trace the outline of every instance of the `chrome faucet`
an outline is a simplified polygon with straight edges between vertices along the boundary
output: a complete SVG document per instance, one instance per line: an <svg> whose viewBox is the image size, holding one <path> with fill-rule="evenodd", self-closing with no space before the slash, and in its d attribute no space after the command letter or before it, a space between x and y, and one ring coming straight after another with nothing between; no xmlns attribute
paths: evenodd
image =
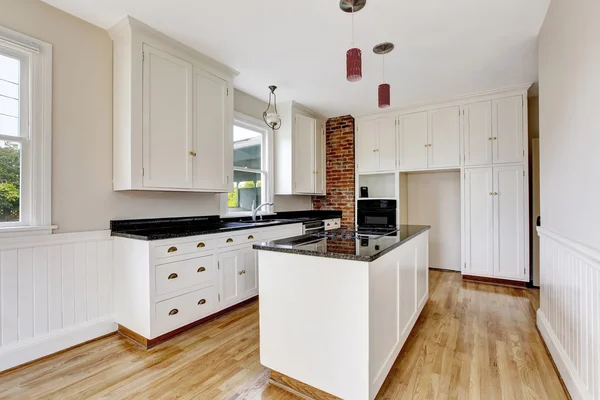
<svg viewBox="0 0 600 400"><path fill-rule="evenodd" d="M255 208L255 202L253 199L252 208L252 220L255 221L256 221L256 215L259 209L260 209L265 206L273 206L274 204L273 202L263 203L259 205L259 206Z"/></svg>

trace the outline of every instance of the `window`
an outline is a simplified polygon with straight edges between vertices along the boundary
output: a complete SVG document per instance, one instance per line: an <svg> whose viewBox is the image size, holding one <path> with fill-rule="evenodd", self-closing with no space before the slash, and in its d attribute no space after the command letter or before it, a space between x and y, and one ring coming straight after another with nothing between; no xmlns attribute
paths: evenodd
<svg viewBox="0 0 600 400"><path fill-rule="evenodd" d="M0 236L4 236L8 231L20 231L29 230L50 233L50 180L51 88L51 46L7 29L0 27Z"/></svg>
<svg viewBox="0 0 600 400"><path fill-rule="evenodd" d="M272 185L270 173L271 169L270 165L271 157L270 134L263 122L241 114L236 113L233 132L233 191L227 194L226 198L222 202L222 214L235 215L249 215L252 210L252 205L257 206L272 199L271 189ZM268 208L262 208L262 212L273 211Z"/></svg>

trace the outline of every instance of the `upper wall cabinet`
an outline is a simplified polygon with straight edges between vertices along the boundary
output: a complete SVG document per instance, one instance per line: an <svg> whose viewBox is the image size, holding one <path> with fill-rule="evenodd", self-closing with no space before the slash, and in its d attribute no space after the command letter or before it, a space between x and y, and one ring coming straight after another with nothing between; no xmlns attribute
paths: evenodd
<svg viewBox="0 0 600 400"><path fill-rule="evenodd" d="M325 133L326 119L295 102L279 105L278 108L282 121L282 127L274 133L275 193L279 195L289 194L304 195L326 195L325 146Z"/></svg>
<svg viewBox="0 0 600 400"><path fill-rule="evenodd" d="M465 166L471 166L511 163L522 163L524 159L524 148L523 97L519 95L500 99L470 104L463 107L463 113Z"/></svg>
<svg viewBox="0 0 600 400"><path fill-rule="evenodd" d="M441 109L399 116L398 122L399 127L398 136L399 170L404 171L409 171L431 169L460 168L460 107L450 107Z"/></svg>
<svg viewBox="0 0 600 400"><path fill-rule="evenodd" d="M357 170L362 173L367 172L392 171L396 169L396 121L395 117L387 117L363 121L358 124L356 131L355 151L357 162Z"/></svg>
<svg viewBox="0 0 600 400"><path fill-rule="evenodd" d="M191 49L130 17L129 16L109 31L114 42L114 115L113 166L114 190L149 190L226 192L230 190L233 165L233 79L238 73Z"/></svg>

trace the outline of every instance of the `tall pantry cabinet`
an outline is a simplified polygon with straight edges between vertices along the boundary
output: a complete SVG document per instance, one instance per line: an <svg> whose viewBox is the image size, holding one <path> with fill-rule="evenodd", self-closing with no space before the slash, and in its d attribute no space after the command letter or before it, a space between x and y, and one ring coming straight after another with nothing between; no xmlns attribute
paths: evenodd
<svg viewBox="0 0 600 400"><path fill-rule="evenodd" d="M215 192L229 192L232 186L233 158L233 80L237 72L191 49L132 18L127 17L109 31L114 42L114 126L113 149L113 190L153 190Z"/></svg>

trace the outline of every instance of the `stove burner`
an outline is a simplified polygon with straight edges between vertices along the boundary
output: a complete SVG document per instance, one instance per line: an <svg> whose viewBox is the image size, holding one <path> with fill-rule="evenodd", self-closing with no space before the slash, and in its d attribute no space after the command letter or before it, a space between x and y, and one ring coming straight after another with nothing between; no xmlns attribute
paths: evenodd
<svg viewBox="0 0 600 400"><path fill-rule="evenodd" d="M376 239L380 237L391 235L395 235L398 229L374 230L355 231L340 229L337 230L325 231L312 234L311 236L321 238L335 239L342 240L350 240L359 239L363 240L368 239Z"/></svg>

